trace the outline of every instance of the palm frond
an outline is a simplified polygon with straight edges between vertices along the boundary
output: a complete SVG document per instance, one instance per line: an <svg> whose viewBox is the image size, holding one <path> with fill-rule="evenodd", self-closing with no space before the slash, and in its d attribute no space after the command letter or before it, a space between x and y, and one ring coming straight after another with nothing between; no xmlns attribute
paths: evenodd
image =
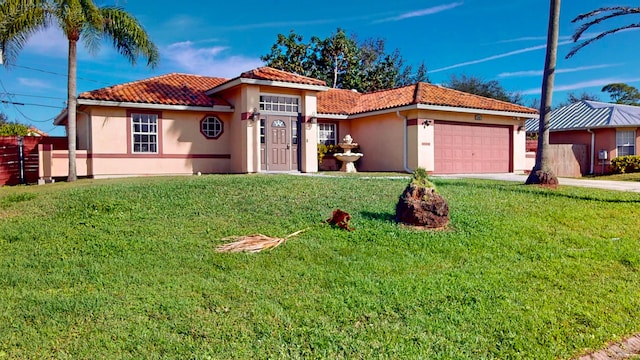
<svg viewBox="0 0 640 360"><path fill-rule="evenodd" d="M232 240L233 242L221 245L216 248L216 252L227 253L245 252L256 253L268 249L272 249L286 242L290 238L299 234L307 230L308 229L303 229L290 234L283 238L271 237L261 234L256 234L241 236L234 236L221 239L227 241Z"/></svg>
<svg viewBox="0 0 640 360"><path fill-rule="evenodd" d="M150 39L140 23L132 16L118 7L109 7L100 8L101 13L104 20L103 25L103 34L105 38L112 41L115 48L119 53L127 58L132 64L136 63L138 57L142 56L147 59L147 65L153 68L156 67L159 61L159 52L156 46Z"/></svg>
<svg viewBox="0 0 640 360"><path fill-rule="evenodd" d="M574 42L579 40L583 33L587 30L592 26L600 23L611 18L625 15L636 14L640 13L640 8L619 7L615 8L602 8L586 14L581 15L575 18L572 22L580 21L589 17L597 15L603 12L617 10L607 15L602 16L595 19L580 26L573 35L572 38Z"/></svg>
<svg viewBox="0 0 640 360"><path fill-rule="evenodd" d="M595 41L599 40L608 35L628 29L635 28L640 28L640 23L632 24L620 27L610 30L604 32L595 37L589 39L584 41L573 48L571 50L566 56L567 59L571 57L576 54L579 50Z"/></svg>
<svg viewBox="0 0 640 360"><path fill-rule="evenodd" d="M39 1L8 0L0 2L0 49L2 49L3 60L6 60L5 64L12 62L16 59L18 54L22 49L32 35L45 28L50 24L50 14L45 1Z"/></svg>

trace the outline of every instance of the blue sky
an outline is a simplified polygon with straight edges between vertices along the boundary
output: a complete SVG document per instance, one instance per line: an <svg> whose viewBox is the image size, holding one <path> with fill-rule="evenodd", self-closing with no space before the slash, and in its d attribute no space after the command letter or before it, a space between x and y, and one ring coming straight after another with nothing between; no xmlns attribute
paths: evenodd
<svg viewBox="0 0 640 360"><path fill-rule="evenodd" d="M133 67L105 42L96 54L90 54L81 46L78 65L78 92L86 91L172 72L180 72L233 78L242 72L262 65L259 56L268 53L278 33L287 33L293 29L307 40L314 35L325 37L342 28L361 39L372 37L384 38L389 52L397 47L407 62L416 68L423 60L427 66L431 83L443 83L452 75L464 74L499 81L507 90L523 93L526 103L539 96L544 59L549 6L546 1L536 0L495 1L491 0L455 0L391 1L365 0L306 2L284 0L212 2L188 1L179 3L165 0L147 1L95 1L100 5L119 5L139 19L161 51L161 65L154 70L147 69L143 60ZM64 129L52 126L52 120L64 106L66 95L67 43L59 31L52 29L32 37L12 67L0 69L0 110L13 120L33 125L53 135L64 135ZM568 92L587 92L598 95L605 102L610 98L599 90L608 83L619 82L640 86L640 72L637 43L640 39L640 32L628 31L609 36L585 48L571 59L563 59L573 45L570 37L578 26L570 21L577 15L602 6L613 6L621 4L605 1L564 0L562 6L558 70L555 83L554 103L565 101ZM636 17L612 21L594 29L590 34L624 23L638 22ZM632 7L640 4L626 3Z"/></svg>

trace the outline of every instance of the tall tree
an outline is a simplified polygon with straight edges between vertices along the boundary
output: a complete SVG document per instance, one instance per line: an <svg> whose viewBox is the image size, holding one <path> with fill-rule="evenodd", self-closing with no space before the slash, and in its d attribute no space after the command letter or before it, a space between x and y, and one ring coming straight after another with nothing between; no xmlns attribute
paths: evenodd
<svg viewBox="0 0 640 360"><path fill-rule="evenodd" d="M56 26L60 28L68 40L68 60L67 131L69 155L69 165L68 182L77 180L76 160L77 60L77 42L82 39L91 52L97 51L101 38L111 41L116 50L134 65L139 56L146 57L148 66L155 67L160 59L157 48L139 22L131 15L119 7L107 6L97 7L92 0L5 0L0 3L0 48L5 64L12 62L26 44L30 36L49 27Z"/></svg>
<svg viewBox="0 0 640 360"><path fill-rule="evenodd" d="M261 60L265 62L268 66L306 76L310 76L326 81L329 86L336 88L353 89L363 92L367 92L410 84L412 80L427 81L425 64L418 70L423 72L413 76L411 66L406 66L402 57L398 50L388 53L385 49L385 40L378 38L369 38L359 42L355 36L348 36L344 30L338 28L336 32L330 36L323 39L316 36L311 37L310 43L304 42L302 36L291 31L289 35L278 34L276 42L272 45L269 53L261 56Z"/></svg>
<svg viewBox="0 0 640 360"><path fill-rule="evenodd" d="M581 92L583 93L577 94L573 92L569 92L565 101L560 102L556 107L557 108L563 107L583 100L596 101L600 101L600 99L597 95L589 93L585 91Z"/></svg>
<svg viewBox="0 0 640 360"><path fill-rule="evenodd" d="M581 14L572 20L572 22L579 22L584 20L588 20L576 30L572 37L574 42L578 42L587 30L588 30L593 26L601 23L604 21L614 18L627 15L636 15L640 14L640 7L615 6L613 7L602 7L587 13ZM608 35L616 33L623 30L640 27L640 23L633 23L627 25L619 26L601 33L594 37L589 38L576 45L566 56L567 59L576 54L579 50L588 45L603 38Z"/></svg>
<svg viewBox="0 0 640 360"><path fill-rule="evenodd" d="M551 161L549 151L549 132L550 116L554 83L559 32L560 0L550 0L549 20L548 27L547 43L543 79L541 93L541 100L538 131L539 135L538 140L538 148L536 154L536 159L534 167L526 180L526 184L538 184L552 186L557 185L558 181L556 176L551 168Z"/></svg>
<svg viewBox="0 0 640 360"><path fill-rule="evenodd" d="M523 100L520 94L507 91L497 80L486 81L479 77L462 74L461 76L451 75L448 82L444 83L446 87L457 90L477 95L491 98L503 101L521 104Z"/></svg>
<svg viewBox="0 0 640 360"><path fill-rule="evenodd" d="M636 87L623 83L612 83L607 85L602 88L602 92L609 93L610 98L616 103L619 104L633 105L637 106L640 105L640 93Z"/></svg>

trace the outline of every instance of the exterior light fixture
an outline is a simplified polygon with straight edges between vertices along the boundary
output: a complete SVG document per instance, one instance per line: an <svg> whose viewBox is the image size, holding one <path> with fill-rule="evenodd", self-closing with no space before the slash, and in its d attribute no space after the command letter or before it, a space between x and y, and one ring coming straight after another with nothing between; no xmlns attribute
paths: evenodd
<svg viewBox="0 0 640 360"><path fill-rule="evenodd" d="M251 120L255 122L256 121L258 121L260 114L257 110L257 108L254 108L252 113L251 114Z"/></svg>
<svg viewBox="0 0 640 360"><path fill-rule="evenodd" d="M478 114L475 115L475 120L480 121L482 120L482 115Z"/></svg>
<svg viewBox="0 0 640 360"><path fill-rule="evenodd" d="M425 128L431 125L432 125L432 120L426 119L424 119L422 123L423 127Z"/></svg>
<svg viewBox="0 0 640 360"><path fill-rule="evenodd" d="M316 112L313 112L309 120L312 124L317 124L317 116Z"/></svg>

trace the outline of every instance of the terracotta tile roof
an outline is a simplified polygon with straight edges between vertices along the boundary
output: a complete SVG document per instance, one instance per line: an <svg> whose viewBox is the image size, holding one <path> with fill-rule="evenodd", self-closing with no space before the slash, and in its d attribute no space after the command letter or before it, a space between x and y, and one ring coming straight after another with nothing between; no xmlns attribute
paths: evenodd
<svg viewBox="0 0 640 360"><path fill-rule="evenodd" d="M330 89L327 91L317 93L317 112L324 114L349 114L349 111L357 106L362 94L352 90L334 89Z"/></svg>
<svg viewBox="0 0 640 360"><path fill-rule="evenodd" d="M210 107L214 105L230 106L228 102L222 98L206 96L205 91L226 82L228 79L193 75L173 73L142 80L113 86L79 94L78 99L154 104Z"/></svg>
<svg viewBox="0 0 640 360"><path fill-rule="evenodd" d="M262 67L242 73L239 78L273 81L278 81L292 83L311 85L325 86L327 82L318 79L307 77L269 67Z"/></svg>
<svg viewBox="0 0 640 360"><path fill-rule="evenodd" d="M477 109L488 110L512 112L536 114L538 111L534 109L512 103L484 97L455 90L426 83L419 83L416 92L416 96L420 104L438 105Z"/></svg>
<svg viewBox="0 0 640 360"><path fill-rule="evenodd" d="M318 93L318 113L331 114L356 114L398 107L415 104L434 105L485 110L536 114L537 110L514 104L467 93L426 83L419 83L403 87L363 94L347 90L335 89Z"/></svg>

